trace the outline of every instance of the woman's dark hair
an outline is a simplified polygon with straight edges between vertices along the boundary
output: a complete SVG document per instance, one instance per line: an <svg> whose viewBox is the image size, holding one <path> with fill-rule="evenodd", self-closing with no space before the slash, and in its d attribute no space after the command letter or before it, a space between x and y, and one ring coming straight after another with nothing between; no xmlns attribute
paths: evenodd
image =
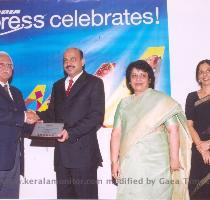
<svg viewBox="0 0 210 200"><path fill-rule="evenodd" d="M150 88L154 89L155 79L154 73L152 67L144 60L138 60L129 64L126 70L126 84L128 89L129 89L132 95L134 93L134 91L130 84L131 76L131 72L135 67L137 70L141 70L147 73L150 81L149 85L149 89Z"/></svg>
<svg viewBox="0 0 210 200"><path fill-rule="evenodd" d="M206 64L210 65L210 60L206 59L201 61L200 61L197 66L196 69L196 80L200 86L201 82L200 84L198 77L199 73L200 65L205 64Z"/></svg>

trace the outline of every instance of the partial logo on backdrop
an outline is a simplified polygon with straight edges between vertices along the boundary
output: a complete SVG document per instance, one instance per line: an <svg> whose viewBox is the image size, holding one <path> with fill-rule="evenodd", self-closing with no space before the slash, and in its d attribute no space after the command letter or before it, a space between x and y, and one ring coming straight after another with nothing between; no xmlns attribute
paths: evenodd
<svg viewBox="0 0 210 200"><path fill-rule="evenodd" d="M105 87L106 109L104 127L112 127L115 110L117 105L121 99L130 94L125 83L125 70L129 63L139 59L144 59L150 64L154 71L156 80L155 84L155 88L164 92L170 95L170 69L168 43L168 29L166 0L122 0L102 1L98 0L74 1L51 1L45 0L36 2L36 6L34 6L34 2L30 0L22 1L18 3L14 0L2 2L0 10L0 49L9 53L13 58L15 65L15 70L13 82L24 94L26 106L31 109L42 111L47 109L50 101L51 89L54 82L63 77L63 52L70 47L76 47L81 49L84 53L86 62L85 67L86 71L102 79Z"/></svg>

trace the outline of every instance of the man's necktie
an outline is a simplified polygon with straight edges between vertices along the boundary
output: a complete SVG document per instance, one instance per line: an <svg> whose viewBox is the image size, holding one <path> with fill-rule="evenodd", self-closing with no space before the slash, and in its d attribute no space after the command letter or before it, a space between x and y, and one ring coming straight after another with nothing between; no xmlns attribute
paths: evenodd
<svg viewBox="0 0 210 200"><path fill-rule="evenodd" d="M9 88L7 84L6 83L3 87L4 89L11 99L12 99L11 94L10 96Z"/></svg>
<svg viewBox="0 0 210 200"><path fill-rule="evenodd" d="M70 78L68 87L66 91L66 96L69 96L71 88L72 88L73 84L74 81L71 79Z"/></svg>

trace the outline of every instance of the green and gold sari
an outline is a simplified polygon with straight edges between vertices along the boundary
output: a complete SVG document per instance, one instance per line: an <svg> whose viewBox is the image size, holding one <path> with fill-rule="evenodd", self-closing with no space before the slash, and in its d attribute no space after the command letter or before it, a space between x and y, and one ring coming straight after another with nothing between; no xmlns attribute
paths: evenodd
<svg viewBox="0 0 210 200"><path fill-rule="evenodd" d="M149 88L140 96L131 95L120 102L116 111L114 125L115 128L121 126L120 157L121 175L118 184L117 199L140 199L144 200L161 199L185 200L189 199L188 192L188 188L187 184L189 175L191 154L191 139L186 126L186 119L179 105L171 98L162 93ZM168 133L166 127L172 123L176 123L179 125L180 141L180 160L181 166L185 169L170 173Z"/></svg>

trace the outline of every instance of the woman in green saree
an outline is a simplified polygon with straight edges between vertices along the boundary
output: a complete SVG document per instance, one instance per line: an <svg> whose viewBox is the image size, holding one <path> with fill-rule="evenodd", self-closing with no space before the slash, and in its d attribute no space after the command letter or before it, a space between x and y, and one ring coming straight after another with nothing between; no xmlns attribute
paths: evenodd
<svg viewBox="0 0 210 200"><path fill-rule="evenodd" d="M130 200L134 199L151 200L161 199L168 200L172 199L181 200L185 200L189 199L188 190L188 180L190 167L191 151L191 139L186 124L186 119L179 104L171 98L153 89L155 80L153 71L147 61L139 60L130 64L126 71L126 77L127 85L130 90L132 95L121 100L118 106L115 114L114 127L112 131L111 142L111 150L112 176L116 179L118 184L117 195L117 199L123 199Z"/></svg>

